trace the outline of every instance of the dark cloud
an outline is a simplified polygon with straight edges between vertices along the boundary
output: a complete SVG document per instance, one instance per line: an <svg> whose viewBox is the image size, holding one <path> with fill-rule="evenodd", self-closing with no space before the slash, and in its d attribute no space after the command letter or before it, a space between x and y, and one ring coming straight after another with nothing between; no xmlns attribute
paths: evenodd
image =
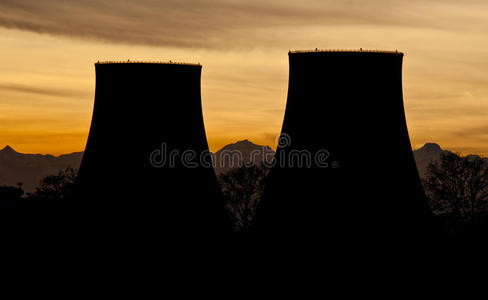
<svg viewBox="0 0 488 300"><path fill-rule="evenodd" d="M18 84L0 84L0 90L7 91L11 91L16 92L33 94L49 96L62 97L78 97L86 95L86 92L74 90L62 89L48 88L33 86Z"/></svg>
<svg viewBox="0 0 488 300"><path fill-rule="evenodd" d="M273 29L279 33L279 28L339 24L363 24L405 26L429 26L433 24L444 24L450 22L432 12L432 8L443 3L453 4L457 2L436 0L424 1L374 0L370 1L348 0L349 1L315 0L289 1L283 0L258 1L254 0L204 0L194 1L172 0L161 1L155 0L140 0L136 1L122 0L50 0L46 1L32 0L1 0L0 5L0 27L24 30L41 33L102 40L112 42L143 44L147 45L201 48L223 48L244 46L270 40L262 30ZM418 12L424 8L421 4L429 1L428 9L423 12ZM469 3L481 3L476 0L468 0Z"/></svg>

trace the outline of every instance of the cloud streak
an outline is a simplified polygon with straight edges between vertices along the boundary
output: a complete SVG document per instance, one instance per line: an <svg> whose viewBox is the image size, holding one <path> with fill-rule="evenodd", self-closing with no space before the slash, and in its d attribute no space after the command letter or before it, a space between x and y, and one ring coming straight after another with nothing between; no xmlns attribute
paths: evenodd
<svg viewBox="0 0 488 300"><path fill-rule="evenodd" d="M66 89L48 88L34 86L18 84L0 84L0 91L8 91L13 92L33 94L45 96L64 97L74 97L74 98L86 95L86 92Z"/></svg>
<svg viewBox="0 0 488 300"><path fill-rule="evenodd" d="M282 0L261 1L253 0L206 0L192 1L170 0L165 1L147 0L132 1L124 0L52 0L48 1L28 0L1 0L0 5L0 27L56 35L100 40L119 43L192 48L227 48L247 46L267 41L266 30L277 32L284 28L299 28L303 26L348 25L380 25L417 27L422 26L454 26L453 18L473 19L473 15L455 14L456 9L454 1L441 1L437 0L423 1L376 0L368 1L367 5L362 1L303 0L299 2ZM466 4L479 8L483 2L479 0L468 0ZM465 22L455 22L456 27L471 26Z"/></svg>

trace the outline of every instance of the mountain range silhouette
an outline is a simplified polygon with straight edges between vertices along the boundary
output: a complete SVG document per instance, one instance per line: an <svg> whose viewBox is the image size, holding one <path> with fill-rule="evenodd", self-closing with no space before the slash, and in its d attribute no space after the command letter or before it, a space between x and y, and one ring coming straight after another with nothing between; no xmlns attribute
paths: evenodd
<svg viewBox="0 0 488 300"><path fill-rule="evenodd" d="M8 185L15 186L18 182L22 182L24 189L27 193L34 192L40 181L44 176L55 174L69 167L77 169L83 156L83 152L76 152L59 156L36 154L24 154L18 152L8 145L0 151L0 185ZM255 155L253 163L257 164L265 159L269 160L273 156L274 152L271 147L263 145L257 145L247 139L226 145L215 153L215 171L217 175L227 172L243 164L251 161L251 153L254 151L258 153L266 153L269 155ZM413 151L419 173L423 178L427 166L432 161L437 161L442 153L451 151L442 149L438 144L432 143L427 143L422 147ZM223 153L234 153L238 150L241 154L242 161L233 161L230 163L228 159L224 159Z"/></svg>
<svg viewBox="0 0 488 300"><path fill-rule="evenodd" d="M37 154L24 154L18 152L8 145L0 151L0 185L7 185L16 186L18 182L22 182L25 192L34 192L40 181L44 176L56 174L61 170L64 170L69 167L77 169L79 166L84 152L77 152L58 156Z"/></svg>

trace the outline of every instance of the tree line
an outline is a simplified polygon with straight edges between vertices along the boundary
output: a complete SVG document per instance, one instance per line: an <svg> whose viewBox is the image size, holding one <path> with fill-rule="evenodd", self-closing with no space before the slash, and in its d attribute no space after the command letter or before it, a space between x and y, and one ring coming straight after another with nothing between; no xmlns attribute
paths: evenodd
<svg viewBox="0 0 488 300"><path fill-rule="evenodd" d="M429 203L436 219L441 223L451 235L463 234L482 229L487 233L488 223L488 159L473 155L465 156L456 153L444 152L438 161L433 161L428 165L423 183ZM233 220L235 231L242 232L248 231L263 192L267 174L270 170L262 165L253 165L234 169L218 176L218 180L221 187L224 200ZM44 177L34 192L25 194L20 182L16 186L0 186L0 207L15 206L16 201L28 200L43 201L61 201L71 194L77 173L76 169L68 168L55 174ZM391 201L395 201L394 194Z"/></svg>

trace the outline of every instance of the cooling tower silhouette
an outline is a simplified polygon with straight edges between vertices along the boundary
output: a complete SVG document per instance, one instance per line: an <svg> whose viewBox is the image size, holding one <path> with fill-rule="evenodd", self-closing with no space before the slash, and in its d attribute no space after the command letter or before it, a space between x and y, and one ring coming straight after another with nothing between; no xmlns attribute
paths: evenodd
<svg viewBox="0 0 488 300"><path fill-rule="evenodd" d="M105 209L144 211L137 219L141 220L148 214L161 220L167 230L193 229L204 230L227 230L228 225L222 198L212 165L206 137L202 113L200 84L201 78L201 65L171 63L107 62L95 64L96 72L96 92L92 123L84 155L76 184L76 198L80 206L89 209Z"/></svg>
<svg viewBox="0 0 488 300"><path fill-rule="evenodd" d="M290 71L288 97L282 132L275 159L275 163L270 172L263 196L254 221L254 230L258 232L291 235L319 234L322 240L337 235L346 238L374 236L388 238L395 236L409 235L414 236L428 229L431 214L415 164L408 133L403 105L402 82L403 53L383 51L297 51L289 53Z"/></svg>

